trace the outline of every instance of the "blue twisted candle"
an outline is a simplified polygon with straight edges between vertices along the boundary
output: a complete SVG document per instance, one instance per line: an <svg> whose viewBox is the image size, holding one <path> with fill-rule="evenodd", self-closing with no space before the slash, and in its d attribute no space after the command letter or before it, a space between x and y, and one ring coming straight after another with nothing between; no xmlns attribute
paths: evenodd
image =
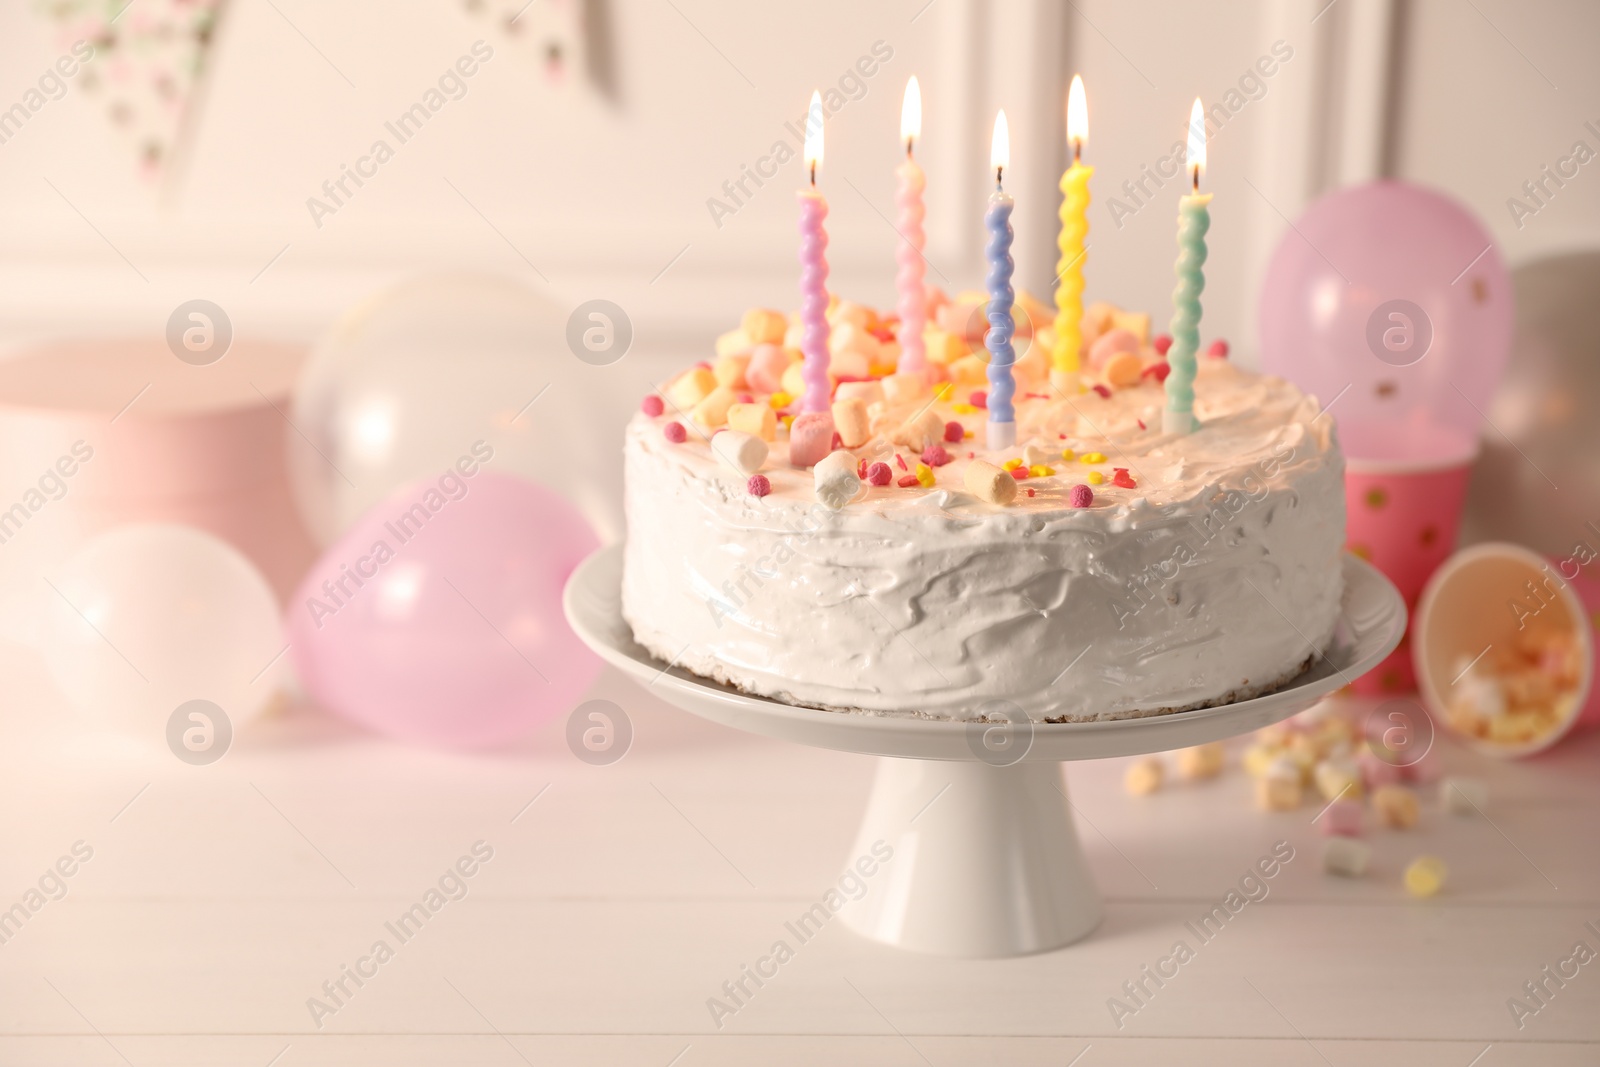
<svg viewBox="0 0 1600 1067"><path fill-rule="evenodd" d="M1014 262L1011 252L1013 233L1011 218L1015 200L998 185L989 200L985 221L989 236L986 253L989 266L986 280L988 293L987 316L989 327L985 343L990 356L987 375L990 384L987 401L989 415L987 447L991 449L1011 448L1015 442L1013 365L1015 356L1012 340L1014 329L1012 311L1014 300L1012 281Z"/></svg>
<svg viewBox="0 0 1600 1067"><path fill-rule="evenodd" d="M1169 432L1184 434L1194 431L1195 423L1193 415L1194 384L1202 307L1200 299L1205 283L1203 268L1207 256L1206 235L1210 223L1208 206L1212 195L1196 193L1181 198L1177 239L1179 251L1175 266L1177 282L1173 297L1174 311L1169 332L1173 339L1168 355L1170 371L1165 382L1167 405L1164 415L1164 428Z"/></svg>

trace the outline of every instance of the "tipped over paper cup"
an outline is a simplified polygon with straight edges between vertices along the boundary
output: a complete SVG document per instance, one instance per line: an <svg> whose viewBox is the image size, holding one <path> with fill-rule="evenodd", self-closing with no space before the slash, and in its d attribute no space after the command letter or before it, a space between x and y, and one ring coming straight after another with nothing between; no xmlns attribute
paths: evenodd
<svg viewBox="0 0 1600 1067"><path fill-rule="evenodd" d="M1439 568L1425 588L1413 622L1412 655L1421 693L1431 713L1478 750L1504 758L1528 755L1551 747L1581 719L1600 718L1600 694L1594 690L1594 616L1600 609L1600 582L1588 576L1574 560L1551 561L1520 545L1488 542L1461 551Z"/></svg>

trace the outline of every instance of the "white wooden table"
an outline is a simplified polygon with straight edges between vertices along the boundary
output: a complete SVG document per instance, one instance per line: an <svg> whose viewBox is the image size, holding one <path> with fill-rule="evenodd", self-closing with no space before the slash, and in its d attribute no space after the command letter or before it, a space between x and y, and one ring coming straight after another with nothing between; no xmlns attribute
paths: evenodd
<svg viewBox="0 0 1600 1067"><path fill-rule="evenodd" d="M613 766L586 766L568 751L559 722L514 751L471 757L398 747L300 711L249 726L222 762L199 768L89 734L27 656L0 652L9 689L0 725L0 904L9 908L80 840L94 852L0 947L0 1064L640 1064L1130 1064L1600 1064L1600 959L1585 966L1519 1029L1506 1002L1583 940L1600 952L1600 897L1600 733L1532 762L1501 764L1446 746L1446 767L1490 782L1489 822L1445 815L1427 798L1420 830L1375 833L1372 877L1344 882L1321 874L1314 805L1286 815L1255 812L1243 773L1137 800L1121 790L1122 761L1076 764L1070 773L1080 832L1108 904L1101 928L1078 946L1022 960L966 962L910 956L861 941L835 920L802 945L785 927L832 887L851 844L872 768L870 759L743 736L693 719L610 672L594 692L625 707L637 731L632 751ZM1187 930L1279 839L1292 843L1296 858L1208 944ZM494 852L404 943L387 928L481 840ZM1183 938L1195 956L1118 1026L1106 1003ZM782 939L795 953L718 1029L706 1004ZM1445 856L1454 871L1446 894L1427 902L1408 900L1397 881L1405 861L1424 850ZM394 951L317 1024L307 1003L383 939Z"/></svg>

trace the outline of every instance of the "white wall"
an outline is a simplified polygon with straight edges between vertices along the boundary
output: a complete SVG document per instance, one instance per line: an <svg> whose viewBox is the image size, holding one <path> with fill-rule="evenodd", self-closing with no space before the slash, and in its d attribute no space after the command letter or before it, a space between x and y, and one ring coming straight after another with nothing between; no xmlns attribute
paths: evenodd
<svg viewBox="0 0 1600 1067"><path fill-rule="evenodd" d="M1181 134L1192 96L1216 100L1281 39L1293 52L1213 141L1208 186L1216 193L1205 332L1250 347L1260 267L1286 223L1318 190L1386 168L1449 189L1487 218L1513 261L1600 237L1600 184L1587 169L1521 230L1512 225L1504 201L1600 117L1600 73L1590 60L1600 9L1581 3L1425 0L1285 0L1173 3L917 0L760 5L696 0L622 0L604 5L616 92L553 93L531 60L453 2L233 0L219 43L190 165L166 193L144 184L94 102L76 90L46 107L0 150L0 333L10 336L59 328L157 328L178 301L205 295L229 308L242 330L309 337L353 299L398 274L452 265L505 271L541 283L565 303L607 295L636 313L642 347L704 341L749 303L794 304L794 161L719 229L705 202L781 137L815 86L832 84L880 39L894 55L828 126L827 188L836 290L881 303L892 299L892 174L901 88L914 71L924 84L927 129L919 154L929 172L931 279L958 289L979 284L988 136L995 106L1006 105L1017 135L1013 171L1021 281L1047 297L1052 268L1064 81L1079 69L1089 85L1095 176L1088 295L1152 310L1161 324L1170 298L1175 182L1117 228L1108 202ZM316 228L304 204L479 37L496 47L496 58L339 213ZM61 48L30 2L0 7L0 108L19 98ZM1399 78L1387 80L1389 42L1400 46Z"/></svg>

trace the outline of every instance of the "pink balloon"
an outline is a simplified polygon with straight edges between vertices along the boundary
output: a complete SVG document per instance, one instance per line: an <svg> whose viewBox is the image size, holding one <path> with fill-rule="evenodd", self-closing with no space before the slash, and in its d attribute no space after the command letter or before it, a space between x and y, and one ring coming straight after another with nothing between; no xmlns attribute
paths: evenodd
<svg viewBox="0 0 1600 1067"><path fill-rule="evenodd" d="M567 576L599 543L593 530L566 498L533 482L483 469L466 478L455 470L401 487L334 542L303 581L286 611L293 658L306 691L323 707L374 731L428 744L463 747L490 746L526 734L542 722L568 711L594 680L601 663L569 629L560 599Z"/></svg>
<svg viewBox="0 0 1600 1067"><path fill-rule="evenodd" d="M1336 191L1315 202L1285 234L1271 260L1260 299L1260 337L1263 368L1292 381L1330 404L1347 454L1356 459L1425 462L1467 459L1475 446L1484 416L1509 357L1513 315L1513 292L1500 252L1478 220L1457 202L1437 192L1406 183L1386 180Z"/></svg>

